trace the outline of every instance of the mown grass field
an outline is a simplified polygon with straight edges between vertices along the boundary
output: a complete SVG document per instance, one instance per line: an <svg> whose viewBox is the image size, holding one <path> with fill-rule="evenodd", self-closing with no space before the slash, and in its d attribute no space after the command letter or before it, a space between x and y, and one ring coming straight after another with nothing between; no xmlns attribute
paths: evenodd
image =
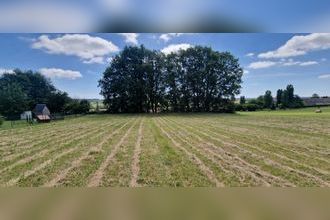
<svg viewBox="0 0 330 220"><path fill-rule="evenodd" d="M269 112L246 112L234 114L175 114L153 115L93 115L34 126L19 127L12 129L7 128L0 130L0 186L167 186L173 187L196 186L330 186L330 108L323 108L321 114L314 113L314 109L309 109Z"/></svg>

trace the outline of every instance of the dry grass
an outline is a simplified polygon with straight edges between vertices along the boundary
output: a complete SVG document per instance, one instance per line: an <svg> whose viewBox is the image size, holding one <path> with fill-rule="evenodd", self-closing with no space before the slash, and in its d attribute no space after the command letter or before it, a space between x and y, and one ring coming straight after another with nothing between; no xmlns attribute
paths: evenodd
<svg viewBox="0 0 330 220"><path fill-rule="evenodd" d="M5 186L151 186L169 186L173 187L190 186L330 186L330 108L324 108L322 114L315 114L313 109L271 112L240 113L232 115L222 114L181 114L147 115L99 115L82 117L48 124L0 130L0 185Z"/></svg>

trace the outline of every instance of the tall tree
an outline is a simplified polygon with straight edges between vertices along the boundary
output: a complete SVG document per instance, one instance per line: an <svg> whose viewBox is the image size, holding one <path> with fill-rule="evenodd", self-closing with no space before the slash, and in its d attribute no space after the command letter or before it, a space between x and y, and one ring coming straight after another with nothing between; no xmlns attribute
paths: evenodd
<svg viewBox="0 0 330 220"><path fill-rule="evenodd" d="M58 91L55 92L50 94L47 101L48 105L47 105L51 112L57 113L64 112L65 108L65 105L71 101L71 99L66 92Z"/></svg>
<svg viewBox="0 0 330 220"><path fill-rule="evenodd" d="M278 89L277 91L276 100L276 104L278 107L281 103L283 91L282 89Z"/></svg>
<svg viewBox="0 0 330 220"><path fill-rule="evenodd" d="M294 89L293 85L290 84L286 86L288 87L286 88L288 97L288 106L290 107L294 102Z"/></svg>
<svg viewBox="0 0 330 220"><path fill-rule="evenodd" d="M242 73L242 69L239 64L238 60L228 52L220 53L212 50L211 48L198 46L167 55L155 51L151 51L141 46L139 47L127 47L119 54L115 57L110 65L104 73L102 78L99 83L101 89L101 93L105 98L105 103L111 112L155 112L159 109L169 109L173 111L181 111L185 112L194 111L228 111L222 106L229 105L233 101L230 99L239 93Z"/></svg>
<svg viewBox="0 0 330 220"><path fill-rule="evenodd" d="M246 99L245 96L241 96L240 99L240 103L241 105L246 103Z"/></svg>
<svg viewBox="0 0 330 220"><path fill-rule="evenodd" d="M281 98L281 103L283 108L285 108L289 107L289 99L288 90L283 90L283 92Z"/></svg>
<svg viewBox="0 0 330 220"><path fill-rule="evenodd" d="M264 107L270 109L273 107L273 98L270 90L268 90L265 92L264 99Z"/></svg>

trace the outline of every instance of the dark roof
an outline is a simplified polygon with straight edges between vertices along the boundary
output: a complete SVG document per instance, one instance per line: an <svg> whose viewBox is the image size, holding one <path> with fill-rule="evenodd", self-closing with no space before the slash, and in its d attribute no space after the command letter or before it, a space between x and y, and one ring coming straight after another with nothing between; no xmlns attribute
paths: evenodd
<svg viewBox="0 0 330 220"><path fill-rule="evenodd" d="M34 113L42 113L45 107L47 108L46 104L37 104L34 109L34 111L33 109Z"/></svg>

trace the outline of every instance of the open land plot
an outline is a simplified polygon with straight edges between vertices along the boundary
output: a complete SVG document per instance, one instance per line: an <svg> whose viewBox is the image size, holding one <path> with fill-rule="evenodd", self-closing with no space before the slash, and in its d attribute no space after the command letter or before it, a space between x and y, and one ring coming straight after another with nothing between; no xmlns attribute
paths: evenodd
<svg viewBox="0 0 330 220"><path fill-rule="evenodd" d="M135 115L93 115L33 126L22 126L11 129L7 128L0 130L0 186L44 186L48 187L59 186L166 186L175 187L198 186L306 186L330 186L330 108L323 108L321 114L314 113L312 108L298 110L250 112L231 114L169 114L149 115L145 114Z"/></svg>

